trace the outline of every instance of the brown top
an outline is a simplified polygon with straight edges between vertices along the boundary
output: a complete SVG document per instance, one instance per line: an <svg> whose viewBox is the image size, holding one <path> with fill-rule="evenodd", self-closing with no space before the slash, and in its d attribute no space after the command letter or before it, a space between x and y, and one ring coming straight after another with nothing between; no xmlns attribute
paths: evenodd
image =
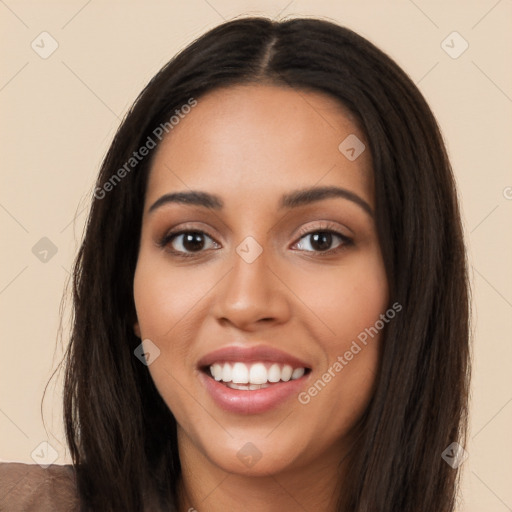
<svg viewBox="0 0 512 512"><path fill-rule="evenodd" d="M74 471L72 465L50 465L45 469L36 464L10 463L0 463L0 511L11 512L78 512L79 508Z"/></svg>

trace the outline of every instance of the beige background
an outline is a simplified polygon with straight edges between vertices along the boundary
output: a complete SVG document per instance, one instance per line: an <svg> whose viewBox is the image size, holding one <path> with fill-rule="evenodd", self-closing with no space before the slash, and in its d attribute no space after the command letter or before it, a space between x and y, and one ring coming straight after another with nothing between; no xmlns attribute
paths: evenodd
<svg viewBox="0 0 512 512"><path fill-rule="evenodd" d="M121 118L144 85L174 54L198 36L224 20L246 14L263 14L273 17L322 16L352 28L390 54L417 83L437 117L445 137L458 182L471 265L475 313L474 369L470 444L466 446L469 456L465 463L461 511L512 512L512 379L509 365L512 358L512 245L511 228L512 200L512 69L510 65L512 0L434 1L331 1L193 0L188 2L77 0L54 2L0 0L1 63L0 74L1 183L0 194L1 251L0 284L1 329L0 388L0 459L33 463L33 452L50 459L55 449L56 463L70 462L62 432L60 403L61 381L54 378L44 401L44 424L39 410L44 386L62 356L62 346L57 343L60 298L83 230L87 206L99 166ZM469 43L468 49L455 59L446 54L441 42L455 30ZM59 251L43 263L31 250L42 237L48 237ZM45 30L58 42L58 49L45 60L30 47L34 39L40 53L51 49L49 36L37 37ZM452 53L462 48L462 39L447 39ZM65 319L62 339L66 343L69 324Z"/></svg>

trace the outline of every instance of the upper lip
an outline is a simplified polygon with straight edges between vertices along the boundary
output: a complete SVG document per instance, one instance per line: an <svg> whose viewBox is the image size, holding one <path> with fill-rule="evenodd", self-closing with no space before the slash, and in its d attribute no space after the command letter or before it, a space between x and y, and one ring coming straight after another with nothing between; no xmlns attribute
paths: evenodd
<svg viewBox="0 0 512 512"><path fill-rule="evenodd" d="M198 368L208 367L214 363L220 361L247 362L270 361L289 365L295 368L311 368L308 364L302 360L285 352L268 345L259 345L248 347L244 346L230 345L208 353L198 361Z"/></svg>

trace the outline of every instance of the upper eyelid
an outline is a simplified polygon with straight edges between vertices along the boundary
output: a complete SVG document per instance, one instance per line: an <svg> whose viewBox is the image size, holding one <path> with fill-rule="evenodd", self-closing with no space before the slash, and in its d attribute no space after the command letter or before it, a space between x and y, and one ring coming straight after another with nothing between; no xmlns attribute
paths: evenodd
<svg viewBox="0 0 512 512"><path fill-rule="evenodd" d="M354 231L347 226L340 227L336 221L326 220L321 220L319 221L311 221L306 224L310 224L313 222L320 222L321 225L316 226L304 227L294 230L294 236L303 236L310 233L312 231L324 230L329 231L343 231L340 234L348 238L354 234ZM210 235L208 231L210 228L199 227L185 223L177 227L166 230L162 236L182 234L184 232L201 232L212 238L215 236ZM349 231L351 235L343 233L344 230ZM213 231L218 232L215 228L211 228Z"/></svg>

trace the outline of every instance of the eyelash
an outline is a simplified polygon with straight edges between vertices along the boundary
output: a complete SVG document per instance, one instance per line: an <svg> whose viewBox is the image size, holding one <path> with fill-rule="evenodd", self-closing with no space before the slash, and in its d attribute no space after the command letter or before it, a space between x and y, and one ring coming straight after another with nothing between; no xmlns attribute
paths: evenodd
<svg viewBox="0 0 512 512"><path fill-rule="evenodd" d="M336 236L340 238L342 243L337 247L324 251L304 251L308 253L315 253L316 255L321 257L328 256L338 253L344 250L348 247L354 245L353 239L352 239L341 233L337 230L335 225L327 223L312 230L305 228L301 229L298 236L298 241L293 245L297 245L303 237L304 237L318 233L328 233ZM204 235L213 240L213 238L205 232L201 230L190 228L168 233L167 233L158 241L158 245L164 249L177 237L184 234L194 233ZM188 253L171 249L169 252L178 257L187 258L196 257L201 253L206 251L202 250L196 252Z"/></svg>

